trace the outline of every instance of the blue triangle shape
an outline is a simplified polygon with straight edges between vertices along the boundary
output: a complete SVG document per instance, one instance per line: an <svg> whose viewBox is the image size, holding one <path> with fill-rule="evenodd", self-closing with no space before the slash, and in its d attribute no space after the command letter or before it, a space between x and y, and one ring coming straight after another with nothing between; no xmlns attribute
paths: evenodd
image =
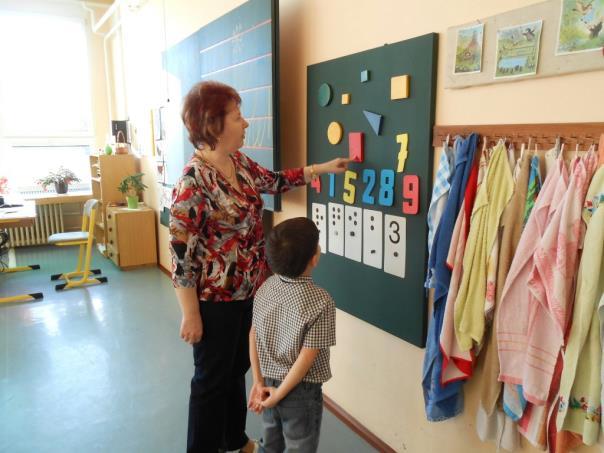
<svg viewBox="0 0 604 453"><path fill-rule="evenodd" d="M370 124L376 135L380 135L381 128L383 116L382 115L365 110L362 111Z"/></svg>

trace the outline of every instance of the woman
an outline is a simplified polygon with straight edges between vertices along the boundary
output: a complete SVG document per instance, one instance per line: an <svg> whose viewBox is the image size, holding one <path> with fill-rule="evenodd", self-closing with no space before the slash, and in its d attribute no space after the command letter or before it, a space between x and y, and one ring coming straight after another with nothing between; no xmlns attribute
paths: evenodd
<svg viewBox="0 0 604 453"><path fill-rule="evenodd" d="M217 82L202 82L193 87L184 100L182 119L189 133L189 139L196 149L174 189L170 224L173 282L182 311L181 338L193 346L195 373L192 379L189 407L188 452L213 452L241 449L245 453L254 451L254 444L245 434L246 409L245 374L249 368L248 335L251 323L253 296L266 277L268 269L264 253L261 193L279 193L307 183L313 178L324 173L340 173L346 170L349 160L340 158L321 164L277 172L265 169L240 152L248 125L240 111L241 98L233 88Z"/></svg>

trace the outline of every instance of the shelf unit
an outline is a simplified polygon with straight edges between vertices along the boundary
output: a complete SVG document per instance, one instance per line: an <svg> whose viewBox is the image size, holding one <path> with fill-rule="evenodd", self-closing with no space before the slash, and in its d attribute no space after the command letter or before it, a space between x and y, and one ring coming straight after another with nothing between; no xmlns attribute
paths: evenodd
<svg viewBox="0 0 604 453"><path fill-rule="evenodd" d="M137 209L130 209L125 207L109 206L107 210L107 236L108 240L106 245L107 255L116 265L122 269L148 265L155 265L157 261L156 222L155 212L147 206L141 206Z"/></svg>
<svg viewBox="0 0 604 453"><path fill-rule="evenodd" d="M92 191L92 196L99 201L100 205L95 224L95 237L99 250L103 255L107 256L107 248L108 234L106 226L107 224L107 208L112 204L116 204L123 203L125 199L124 195L119 192L117 188L119 184L124 177L138 172L138 160L136 156L129 154L123 155L90 155L90 162L91 179Z"/></svg>

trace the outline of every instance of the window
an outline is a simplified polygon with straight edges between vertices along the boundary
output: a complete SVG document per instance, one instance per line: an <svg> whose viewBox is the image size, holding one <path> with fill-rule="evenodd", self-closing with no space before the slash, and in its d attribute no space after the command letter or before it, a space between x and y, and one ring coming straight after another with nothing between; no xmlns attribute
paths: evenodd
<svg viewBox="0 0 604 453"><path fill-rule="evenodd" d="M0 176L7 176L12 190L30 190L35 187L35 179L62 165L74 171L85 183L81 188L89 187L88 153L93 140L88 45L85 23L83 19L0 11L0 58L3 62L0 74Z"/></svg>

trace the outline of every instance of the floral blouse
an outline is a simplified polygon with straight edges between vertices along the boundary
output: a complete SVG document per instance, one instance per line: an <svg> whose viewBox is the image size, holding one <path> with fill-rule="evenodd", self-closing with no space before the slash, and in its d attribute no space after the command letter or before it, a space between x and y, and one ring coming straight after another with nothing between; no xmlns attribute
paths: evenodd
<svg viewBox="0 0 604 453"><path fill-rule="evenodd" d="M222 302L247 299L254 296L255 292L267 277L268 266L265 258L262 216L263 202L260 193L276 194L306 184L302 168L274 172L261 166L239 151L231 155L235 168L240 190L232 186L223 175L210 164L199 157L194 155L185 167L182 175L173 190L170 223L170 249L172 257L172 279L174 287L197 288L198 300Z"/></svg>

